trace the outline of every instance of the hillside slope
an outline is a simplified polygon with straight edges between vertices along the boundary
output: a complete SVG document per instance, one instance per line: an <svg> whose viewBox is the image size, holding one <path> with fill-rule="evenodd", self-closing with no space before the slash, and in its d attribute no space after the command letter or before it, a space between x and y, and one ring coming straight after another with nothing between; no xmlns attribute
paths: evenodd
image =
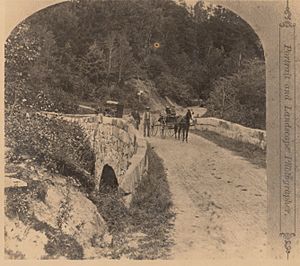
<svg viewBox="0 0 300 266"><path fill-rule="evenodd" d="M55 259L59 258L72 259L78 259L98 257L105 252L112 239L108 232L106 224L96 207L86 196L79 184L71 177L67 177L54 173L49 173L48 170L29 159L19 163L11 163L6 165L7 171L14 171L16 178L6 177L5 198L5 255L6 259ZM15 181L22 182L22 186L17 187ZM15 182L9 182L13 179Z"/></svg>
<svg viewBox="0 0 300 266"><path fill-rule="evenodd" d="M142 93L140 99L140 101L144 103L144 105L148 105L153 112L158 111L164 109L167 104L167 101L162 97L158 94L157 89L155 86L154 82L150 80L132 79L127 83L136 91L136 95L140 90Z"/></svg>

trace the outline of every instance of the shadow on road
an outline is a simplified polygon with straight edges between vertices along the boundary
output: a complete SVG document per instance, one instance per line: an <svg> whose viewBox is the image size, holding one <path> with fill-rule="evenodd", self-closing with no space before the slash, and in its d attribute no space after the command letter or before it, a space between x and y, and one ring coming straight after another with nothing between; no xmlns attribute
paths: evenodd
<svg viewBox="0 0 300 266"><path fill-rule="evenodd" d="M260 168L266 168L266 151L261 149L256 146L252 144L240 142L227 137L222 136L214 132L208 131L202 131L194 129L193 129L189 131L204 138L210 141L211 141L221 147L229 150L233 152L237 155L242 157L251 163L259 167Z"/></svg>

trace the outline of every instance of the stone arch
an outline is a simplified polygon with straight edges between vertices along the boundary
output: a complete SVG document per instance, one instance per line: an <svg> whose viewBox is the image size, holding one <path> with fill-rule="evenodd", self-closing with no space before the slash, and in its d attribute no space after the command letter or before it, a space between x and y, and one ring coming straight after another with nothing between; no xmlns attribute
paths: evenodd
<svg viewBox="0 0 300 266"><path fill-rule="evenodd" d="M279 99L278 93L279 87L279 80L278 67L279 63L278 50L279 37L278 30L278 25L283 21L283 13L286 1L284 0L271 1L231 0L206 0L206 2L220 5L232 11L238 15L249 24L258 36L263 46L265 58L266 70L266 88L267 110L267 124L268 144L267 161L268 167L267 172L268 196L267 200L268 204L268 231L269 243L272 248L279 257L285 256L282 246L282 241L279 237L279 204L278 199L280 183L278 177L280 174L279 164L273 163L280 160L278 149L278 143L280 142L279 123L278 119L279 115L279 107L278 109ZM52 5L64 2L66 0L47 0L39 1L31 0L21 1L17 1L5 0L5 21L4 38L6 39L14 28L22 21L34 13ZM296 24L300 25L300 6L296 1L291 1L290 6L294 13L293 17ZM300 70L300 55L296 54L296 68ZM300 212L297 213L297 229L300 230ZM187 0L187 4L194 4L197 0ZM296 84L300 83L300 75L297 75ZM297 100L300 101L300 93L296 93ZM300 165L300 156L297 157L297 165ZM297 196L297 201L300 202L300 192ZM299 192L300 183L298 182L297 187ZM298 42L297 44L298 51L300 48ZM296 120L300 120L299 115ZM300 139L296 139L298 144Z"/></svg>

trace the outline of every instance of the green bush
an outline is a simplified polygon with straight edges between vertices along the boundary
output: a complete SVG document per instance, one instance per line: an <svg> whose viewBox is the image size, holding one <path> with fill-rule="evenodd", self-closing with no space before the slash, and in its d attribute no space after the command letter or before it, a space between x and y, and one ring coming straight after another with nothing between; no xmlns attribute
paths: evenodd
<svg viewBox="0 0 300 266"><path fill-rule="evenodd" d="M72 176L78 179L85 188L93 188L93 181L90 175L94 174L95 156L85 134L79 125L59 119L49 118L37 113L14 112L13 115L6 116L5 133L6 146L11 148L7 159L10 161L19 160L22 155L29 156L38 163L43 165L51 171L62 174L66 176Z"/></svg>

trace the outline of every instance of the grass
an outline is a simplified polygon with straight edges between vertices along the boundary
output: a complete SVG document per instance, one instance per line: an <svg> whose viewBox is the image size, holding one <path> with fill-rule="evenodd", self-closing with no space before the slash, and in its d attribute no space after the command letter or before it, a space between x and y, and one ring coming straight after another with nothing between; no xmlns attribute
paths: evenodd
<svg viewBox="0 0 300 266"><path fill-rule="evenodd" d="M157 155L149 146L148 148L149 168L148 175L143 178L133 196L130 208L126 208L117 194L99 195L91 199L97 206L99 212L106 222L113 237L113 242L106 257L113 259L119 259L123 257L140 260L147 259L167 259L169 255L173 242L169 235L172 228L172 221L174 214L171 209L172 205L171 197L162 160Z"/></svg>
<svg viewBox="0 0 300 266"><path fill-rule="evenodd" d="M194 128L191 132L200 136L210 141L211 141L221 147L229 150L233 152L237 155L242 157L251 163L259 167L260 168L266 168L266 151L261 149L255 145L248 143L246 143L239 141L217 134L217 133L205 130L203 131L195 129Z"/></svg>
<svg viewBox="0 0 300 266"><path fill-rule="evenodd" d="M142 181L133 197L130 209L131 213L135 217L134 222L135 228L148 236L148 237L140 242L140 250L143 258L148 259L167 258L170 250L173 244L173 242L169 234L173 226L171 222L175 215L171 209L172 205L171 196L164 167L161 158L148 146L149 169L149 173Z"/></svg>

